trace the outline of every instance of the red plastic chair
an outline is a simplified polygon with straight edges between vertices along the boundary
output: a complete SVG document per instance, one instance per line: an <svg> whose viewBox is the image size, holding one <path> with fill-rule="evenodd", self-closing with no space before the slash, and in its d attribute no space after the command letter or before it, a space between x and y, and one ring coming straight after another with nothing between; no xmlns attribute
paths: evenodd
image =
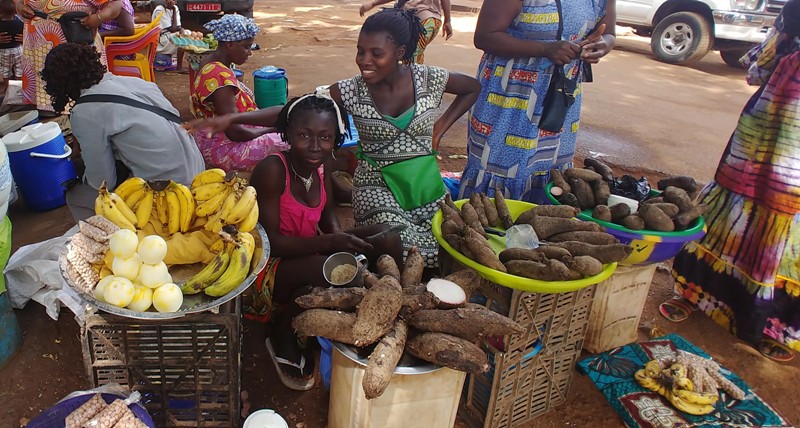
<svg viewBox="0 0 800 428"><path fill-rule="evenodd" d="M153 67L156 52L161 29L156 25L146 32L141 34L134 40L123 42L118 42L114 41L115 37L108 37L105 39L106 51L109 71L115 75L137 77L147 81L154 82L155 78ZM127 57L132 59L122 59Z"/></svg>

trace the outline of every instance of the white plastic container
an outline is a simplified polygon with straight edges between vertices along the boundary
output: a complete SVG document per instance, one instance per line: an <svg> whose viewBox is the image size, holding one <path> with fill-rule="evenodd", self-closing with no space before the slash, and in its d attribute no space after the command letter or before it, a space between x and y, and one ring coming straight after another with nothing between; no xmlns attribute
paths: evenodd
<svg viewBox="0 0 800 428"><path fill-rule="evenodd" d="M633 199L628 198L621 196L611 194L608 199L607 204L610 207L619 203L624 203L629 206L631 213L634 213L638 211L639 202Z"/></svg>
<svg viewBox="0 0 800 428"><path fill-rule="evenodd" d="M250 414L245 421L242 428L289 428L287 422L277 413L270 409L262 409Z"/></svg>
<svg viewBox="0 0 800 428"><path fill-rule="evenodd" d="M13 112L0 116L0 138L12 132L15 132L24 126L38 119L38 111L36 110Z"/></svg>

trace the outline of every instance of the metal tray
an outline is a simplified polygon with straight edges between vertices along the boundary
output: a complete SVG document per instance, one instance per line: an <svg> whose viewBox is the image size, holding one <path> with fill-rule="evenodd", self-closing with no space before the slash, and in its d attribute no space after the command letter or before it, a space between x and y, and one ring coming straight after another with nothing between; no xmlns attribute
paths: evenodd
<svg viewBox="0 0 800 428"><path fill-rule="evenodd" d="M251 232L254 236L256 245L251 265L251 272L238 287L227 294L217 298L213 298L202 293L191 295L184 295L183 303L179 311L166 313L158 312L152 308L146 312L141 312L122 308L99 301L91 295L84 293L73 284L66 271L66 255L72 243L68 242L59 254L59 265L62 276L74 293L90 305L108 313L124 317L136 319L173 319L189 314L212 310L233 299L242 293L254 282L259 272L263 270L269 257L270 248L266 233L260 224L257 224L255 229ZM169 268L175 283L180 286L186 280L202 269L204 265L198 263L190 265L177 265Z"/></svg>
<svg viewBox="0 0 800 428"><path fill-rule="evenodd" d="M394 374L413 375L424 374L439 370L444 367L431 363L430 363L414 358L409 360L415 364L410 366L405 365L405 357L403 357L395 369ZM357 349L355 347L339 342L331 340L332 345L340 352L349 359L355 362L361 366L366 367L368 362L367 358L359 356Z"/></svg>

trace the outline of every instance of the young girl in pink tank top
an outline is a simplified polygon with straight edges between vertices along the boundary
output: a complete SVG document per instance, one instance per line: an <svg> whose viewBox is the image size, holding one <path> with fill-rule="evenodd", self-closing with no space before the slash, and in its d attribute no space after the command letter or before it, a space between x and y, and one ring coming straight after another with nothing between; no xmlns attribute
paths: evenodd
<svg viewBox="0 0 800 428"><path fill-rule="evenodd" d="M290 147L288 151L267 157L256 166L251 177L251 183L257 190L261 224L268 235L271 251L268 265L257 280L249 310L251 317L270 321L272 326L267 348L283 384L292 389L307 390L313 387L314 357L299 345L290 323L292 318L302 310L293 302L296 297L306 293L311 286L330 287L322 274L322 265L329 254L342 251L365 254L372 265L381 254L389 254L400 264L402 260L402 241L397 233L389 233L378 239L363 239L392 227L386 224L377 224L343 231L336 216L335 203L331 197L331 175L327 173L332 151L341 146L346 130L341 111L328 95L309 94L292 100L277 115L275 126Z"/></svg>

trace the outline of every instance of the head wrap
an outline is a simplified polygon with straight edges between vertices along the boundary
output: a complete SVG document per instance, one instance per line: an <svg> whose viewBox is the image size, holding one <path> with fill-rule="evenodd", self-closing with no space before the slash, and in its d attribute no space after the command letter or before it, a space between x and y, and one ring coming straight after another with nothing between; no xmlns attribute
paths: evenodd
<svg viewBox="0 0 800 428"><path fill-rule="evenodd" d="M240 41L255 37L259 33L260 29L255 23L253 19L236 14L225 14L222 18L208 22L204 27L212 32L215 39L219 42L233 42Z"/></svg>
<svg viewBox="0 0 800 428"><path fill-rule="evenodd" d="M334 106L337 118L337 122L339 131L342 135L346 134L346 130L342 115L338 105L332 97L328 87L321 86L316 89L315 92L306 94L297 98L288 108L287 113L287 118L291 116L292 111L299 102L310 97L323 98L331 100Z"/></svg>

